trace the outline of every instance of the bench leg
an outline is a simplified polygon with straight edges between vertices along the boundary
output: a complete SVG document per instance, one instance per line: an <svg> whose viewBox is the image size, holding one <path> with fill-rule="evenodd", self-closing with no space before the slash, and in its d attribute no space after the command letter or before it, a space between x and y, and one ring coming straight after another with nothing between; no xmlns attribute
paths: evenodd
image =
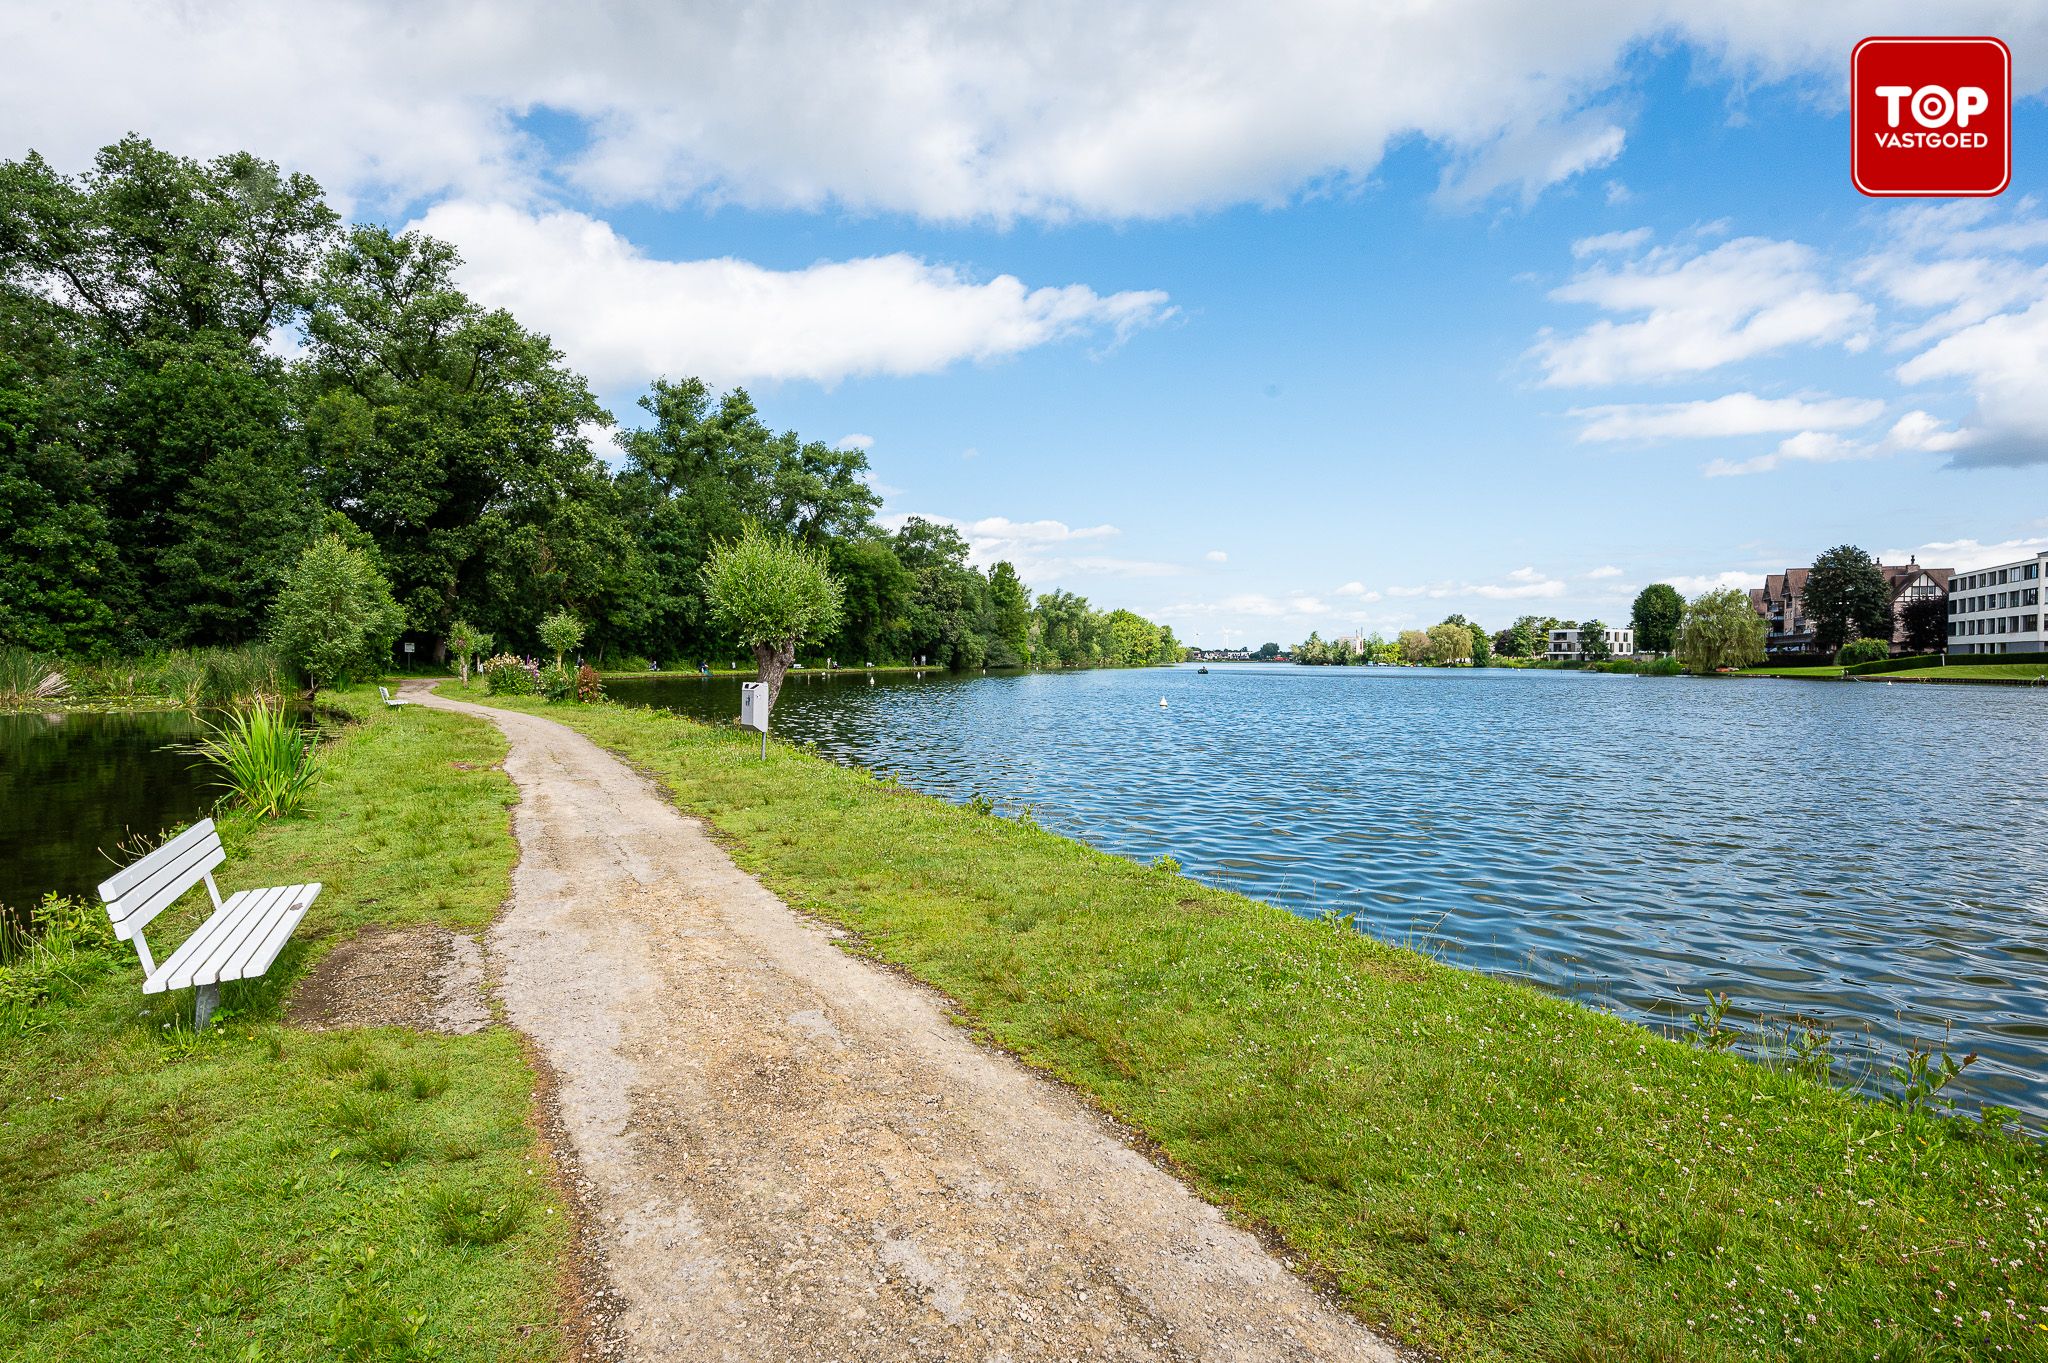
<svg viewBox="0 0 2048 1363"><path fill-rule="evenodd" d="M204 1031L218 1006L219 998L219 984L208 984L197 987L195 995L194 1032Z"/></svg>

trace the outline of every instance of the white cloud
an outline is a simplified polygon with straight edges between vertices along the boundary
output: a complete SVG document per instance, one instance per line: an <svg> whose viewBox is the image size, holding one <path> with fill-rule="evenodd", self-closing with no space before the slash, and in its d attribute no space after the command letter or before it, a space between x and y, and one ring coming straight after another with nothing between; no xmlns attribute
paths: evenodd
<svg viewBox="0 0 2048 1363"><path fill-rule="evenodd" d="M714 382L808 380L828 385L853 376L928 374L962 361L991 361L1076 335L1123 334L1171 315L1164 293L1135 291L1102 296L1082 285L1031 288L1009 274L982 283L903 253L777 271L732 258L673 262L647 256L603 222L568 210L535 215L511 206L449 203L431 209L415 227L458 245L465 259L459 277L474 296L549 334L575 365L601 386L642 383L657 375L696 374Z"/></svg>
<svg viewBox="0 0 2048 1363"><path fill-rule="evenodd" d="M1120 534L1117 527L1108 524L1076 528L1056 520L1045 519L1019 523L999 516L980 519L964 527L971 537L985 542L1007 545L1040 545L1110 537Z"/></svg>
<svg viewBox="0 0 2048 1363"><path fill-rule="evenodd" d="M1003 560L1010 561L1027 583L1037 587L1054 585L1076 576L1147 578L1178 576L1186 570L1179 564L1085 552L1087 545L1116 537L1122 532L1111 524L1077 527L1052 519L1017 521L1000 515L969 521L928 513L892 513L878 518L878 523L893 533L914 515L923 520L947 524L959 530L970 546L970 562L984 568Z"/></svg>
<svg viewBox="0 0 2048 1363"><path fill-rule="evenodd" d="M851 433L841 437L835 444L835 448L843 451L852 450L866 451L872 448L874 441L873 437L865 434Z"/></svg>
<svg viewBox="0 0 2048 1363"><path fill-rule="evenodd" d="M1705 575L1679 575L1664 579L1684 596L1693 597L1707 591L1731 589L1744 590L1761 587L1766 576L1765 572L1746 570L1727 570L1717 574Z"/></svg>
<svg viewBox="0 0 2048 1363"><path fill-rule="evenodd" d="M1970 571L1992 565L2009 562L2048 550L2048 535L2012 538L1987 544L1974 539L1929 542L1915 547L1886 549L1877 556L1883 561L1896 563L1914 559L1931 567L1949 567L1959 571Z"/></svg>
<svg viewBox="0 0 2048 1363"><path fill-rule="evenodd" d="M1589 580L1600 580L1613 578L1621 576L1624 570L1617 566L1611 565L1603 565L1587 572L1584 576Z"/></svg>
<svg viewBox="0 0 2048 1363"><path fill-rule="evenodd" d="M1568 589L1564 582L1530 567L1524 567L1509 572L1503 582L1474 583L1463 581L1444 581L1430 584L1395 586L1386 589L1385 595L1390 598L1419 598L1435 600L1450 598L1472 598L1497 601L1547 599L1564 596Z"/></svg>
<svg viewBox="0 0 2048 1363"><path fill-rule="evenodd" d="M248 146L316 174L333 189L405 204L453 193L477 198L540 192L557 172L604 202L729 202L767 209L837 207L945 219L1160 217L1368 181L1389 146L1419 136L1461 167L1471 195L1483 184L1522 194L1611 159L1621 127L1600 105L1641 45L1691 41L1695 64L1753 85L1792 78L1815 100L1839 106L1842 60L1857 37L1924 25L1924 0L1874 0L1858 5L1697 5L1668 0L1589 0L1564 7L1491 0L1388 6L1186 0L1105 8L1082 0L976 5L820 6L785 0L743 5L399 5L388 0L281 6L254 0L81 0L0 8L0 48L13 58L0 93L0 127L69 168L132 128L182 151L208 154ZM2000 33L2013 47L2019 92L2037 89L2048 47L2048 14L2004 0L1958 0L1941 11L1952 31Z"/></svg>
<svg viewBox="0 0 2048 1363"><path fill-rule="evenodd" d="M1627 137L1624 129L1602 112L1592 112L1556 121L1510 128L1474 155L1444 170L1437 196L1440 202L1452 207L1470 208L1505 190L1513 190L1524 206L1532 204L1545 189L1588 170L1608 165L1620 155Z"/></svg>
<svg viewBox="0 0 2048 1363"><path fill-rule="evenodd" d="M624 462L625 454L616 427L596 422L587 422L578 427L578 435L598 458L615 467Z"/></svg>
<svg viewBox="0 0 2048 1363"><path fill-rule="evenodd" d="M1632 230L1618 230L1577 239L1571 245L1572 254L1577 258L1613 252L1631 252L1647 243L1653 234L1649 227L1640 227Z"/></svg>
<svg viewBox="0 0 2048 1363"><path fill-rule="evenodd" d="M1954 465L1966 467L2031 465L2048 462L2048 368L2048 296L2021 311L1999 314L1962 329L1897 367L1897 378L1911 385L1949 377L1965 381L1976 403L1975 420L1952 446Z"/></svg>
<svg viewBox="0 0 2048 1363"><path fill-rule="evenodd" d="M1363 597L1368 594L1368 590L1361 581L1350 581L1336 588L1333 594L1344 597Z"/></svg>
<svg viewBox="0 0 2048 1363"><path fill-rule="evenodd" d="M1691 246L1658 246L1620 265L1601 263L1586 267L1550 296L1560 301L1586 304L1610 315L1575 333L1561 334L1546 329L1530 352L1552 386L1580 386L1663 379L1701 373L1791 346L1833 343L1861 349L1874 315L1870 305L1852 293L1834 288L1823 278L1821 257L1801 243L1752 237L1732 240L1703 252Z"/></svg>
<svg viewBox="0 0 2048 1363"><path fill-rule="evenodd" d="M1764 398L1752 393L1740 392L1713 399L1678 403L1614 405L1574 408L1566 414L1585 422L1577 439L1586 442L1727 437L1791 431L1851 428L1868 424L1883 414L1884 402L1874 399L1836 398Z"/></svg>
<svg viewBox="0 0 2048 1363"><path fill-rule="evenodd" d="M1204 556L1207 561L1217 563L1224 563L1228 561L1228 555L1226 551L1218 550L1210 550Z"/></svg>
<svg viewBox="0 0 2048 1363"><path fill-rule="evenodd" d="M1883 439L1872 441L1850 440L1832 432L1804 431L1783 440L1773 452L1745 460L1715 459L1702 470L1707 477L1735 476L1771 471L1790 463L1825 463L1878 458L1905 451L1940 452L1954 451L1966 438L1926 412L1917 410L1900 417Z"/></svg>

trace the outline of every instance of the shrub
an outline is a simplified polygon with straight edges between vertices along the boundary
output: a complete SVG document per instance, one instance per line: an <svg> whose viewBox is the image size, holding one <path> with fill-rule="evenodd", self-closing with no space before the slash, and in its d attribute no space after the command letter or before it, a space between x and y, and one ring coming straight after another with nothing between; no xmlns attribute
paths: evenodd
<svg viewBox="0 0 2048 1363"><path fill-rule="evenodd" d="M1854 640L1843 646L1836 654L1835 661L1838 665L1849 666L1888 659L1891 651L1887 640L1866 637Z"/></svg>
<svg viewBox="0 0 2048 1363"><path fill-rule="evenodd" d="M583 703L593 703L603 700L605 695L602 680L596 669L585 663L576 671L575 686L576 699Z"/></svg>
<svg viewBox="0 0 2048 1363"><path fill-rule="evenodd" d="M210 762L219 778L214 784L226 792L224 799L237 798L260 817L273 818L297 812L310 794L318 772L313 743L299 725L287 717L281 703L260 703L234 713L220 726L205 724L206 736L181 748Z"/></svg>
<svg viewBox="0 0 2048 1363"><path fill-rule="evenodd" d="M565 610L557 610L544 617L539 627L540 636L544 645L554 653L556 667L562 667L564 655L580 646L584 636L584 626L574 615Z"/></svg>
<svg viewBox="0 0 2048 1363"><path fill-rule="evenodd" d="M294 665L302 669L313 689L355 676L377 674L383 667L403 623L403 615L393 598L387 581L364 550L349 545L336 535L329 535L309 546L292 568L272 610L271 636Z"/></svg>
<svg viewBox="0 0 2048 1363"><path fill-rule="evenodd" d="M39 1032L52 1024L51 1009L76 997L82 986L114 962L117 943L108 915L96 904L49 894L30 914L26 930L0 926L0 1035Z"/></svg>
<svg viewBox="0 0 2048 1363"><path fill-rule="evenodd" d="M510 654L498 654L486 660L479 669L491 694L527 695L536 694L540 691L540 670L536 662Z"/></svg>
<svg viewBox="0 0 2048 1363"><path fill-rule="evenodd" d="M556 702L573 699L576 691L575 678L567 669L557 663L540 669L538 683L540 692L547 701Z"/></svg>
<svg viewBox="0 0 2048 1363"><path fill-rule="evenodd" d="M489 651L493 642L493 635L457 618L450 626L447 638L448 647L463 685L468 686L470 672L476 657Z"/></svg>

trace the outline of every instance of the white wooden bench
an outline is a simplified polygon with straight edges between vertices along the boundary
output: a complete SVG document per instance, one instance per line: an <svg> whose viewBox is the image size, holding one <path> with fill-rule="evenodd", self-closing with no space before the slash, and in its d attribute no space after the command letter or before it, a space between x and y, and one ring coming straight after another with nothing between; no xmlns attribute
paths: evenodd
<svg viewBox="0 0 2048 1363"><path fill-rule="evenodd" d="M380 696L388 708L396 708L409 706L412 702L402 698L394 698L385 686L380 685L378 688Z"/></svg>
<svg viewBox="0 0 2048 1363"><path fill-rule="evenodd" d="M223 902L210 872L226 860L213 820L206 818L103 882L99 888L118 938L134 942L145 972L144 994L195 987L195 1030L204 1030L218 1003L219 984L226 981L259 977L265 973L322 888L319 883L238 891ZM155 962L142 932L149 922L203 880L215 907L214 913L160 966Z"/></svg>

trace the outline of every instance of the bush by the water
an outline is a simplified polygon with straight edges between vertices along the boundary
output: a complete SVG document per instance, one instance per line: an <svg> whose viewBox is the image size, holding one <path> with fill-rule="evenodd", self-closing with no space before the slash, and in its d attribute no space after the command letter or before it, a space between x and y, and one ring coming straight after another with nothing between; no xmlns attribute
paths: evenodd
<svg viewBox="0 0 2048 1363"><path fill-rule="evenodd" d="M525 695L539 694L541 687L540 668L535 661L507 653L501 653L486 660L479 668L490 694Z"/></svg>
<svg viewBox="0 0 2048 1363"><path fill-rule="evenodd" d="M223 802L235 801L263 818L276 818L299 811L309 796L318 774L313 742L302 727L286 714L281 704L261 702L234 713L221 725L205 724L205 736L184 748L208 761L218 778L213 784L224 791Z"/></svg>
<svg viewBox="0 0 2048 1363"><path fill-rule="evenodd" d="M541 693L546 700L556 702L573 699L575 695L575 677L561 664L551 664L541 669L539 681Z"/></svg>
<svg viewBox="0 0 2048 1363"><path fill-rule="evenodd" d="M1885 660L1890 657L1890 646L1887 641L1875 638L1859 638L1843 646L1836 654L1835 661L1838 665L1849 666Z"/></svg>
<svg viewBox="0 0 2048 1363"><path fill-rule="evenodd" d="M586 663L578 668L576 675L576 699L583 703L593 703L603 700L605 696L602 680L597 670Z"/></svg>
<svg viewBox="0 0 2048 1363"><path fill-rule="evenodd" d="M15 1035L38 1031L49 1025L51 1006L71 999L110 962L116 941L108 915L97 904L50 894L29 913L26 926L16 927L0 915L0 1034Z"/></svg>

